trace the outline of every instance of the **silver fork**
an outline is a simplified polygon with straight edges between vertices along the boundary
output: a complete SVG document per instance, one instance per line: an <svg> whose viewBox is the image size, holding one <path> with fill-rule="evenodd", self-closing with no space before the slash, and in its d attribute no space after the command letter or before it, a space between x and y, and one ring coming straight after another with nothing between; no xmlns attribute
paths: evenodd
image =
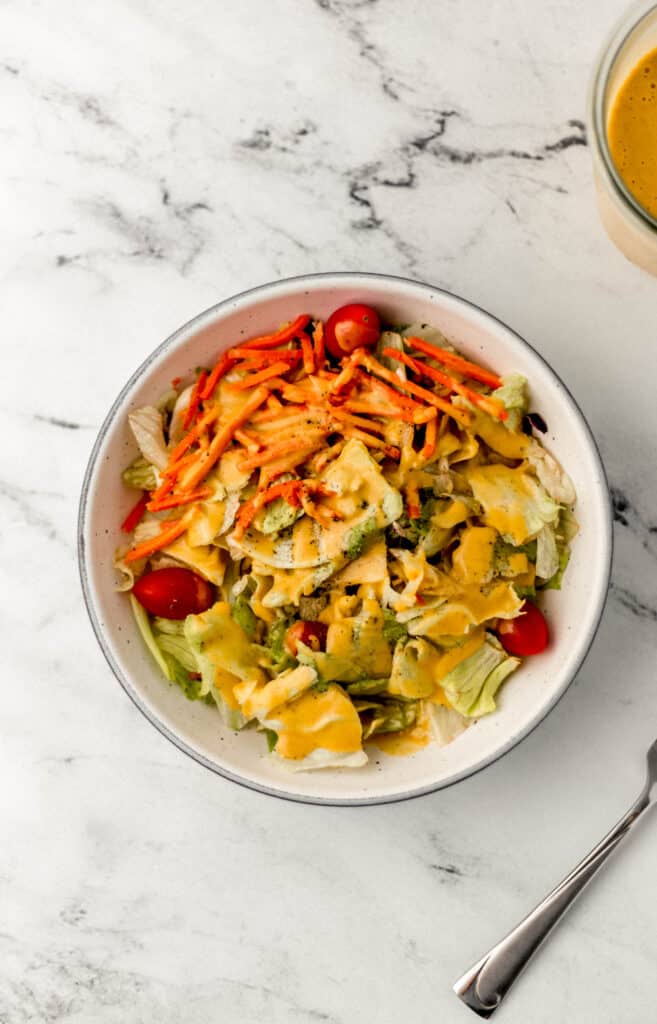
<svg viewBox="0 0 657 1024"><path fill-rule="evenodd" d="M489 1018L499 1006L514 982L549 933L592 877L630 831L652 802L652 790L657 780L657 739L647 751L647 778L641 793L626 813L601 841L513 930L465 973L453 986L455 993L480 1017Z"/></svg>

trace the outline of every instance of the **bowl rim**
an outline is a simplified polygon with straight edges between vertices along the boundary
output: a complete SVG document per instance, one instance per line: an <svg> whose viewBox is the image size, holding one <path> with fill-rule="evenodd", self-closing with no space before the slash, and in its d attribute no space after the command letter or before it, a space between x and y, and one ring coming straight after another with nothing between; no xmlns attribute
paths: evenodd
<svg viewBox="0 0 657 1024"><path fill-rule="evenodd" d="M93 632L108 665L126 695L156 730L191 759L223 778L251 791L294 803L329 806L375 806L406 801L445 789L477 774L509 753L537 729L560 701L576 677L589 653L600 625L609 591L614 545L612 499L606 472L597 441L580 406L565 383L543 356L517 332L502 320L474 302L444 288L402 276L372 272L350 271L331 271L288 277L258 285L234 294L205 309L184 323L152 350L131 375L113 402L102 423L90 453L84 476L79 500L77 526L77 561L83 597ZM119 667L96 612L93 588L88 571L85 535L90 486L101 447L125 398L152 364L177 343L182 336L187 336L232 304L294 285L306 286L329 280L358 282L381 281L424 289L442 295L466 308L474 311L505 330L530 351L546 368L563 390L563 397L573 407L596 462L607 505L602 541L606 555L603 575L588 638L571 673L537 718L509 738L499 749L470 768L466 768L448 779L411 789L407 792L354 797L326 797L276 789L247 778L210 760L180 737L148 707Z"/></svg>

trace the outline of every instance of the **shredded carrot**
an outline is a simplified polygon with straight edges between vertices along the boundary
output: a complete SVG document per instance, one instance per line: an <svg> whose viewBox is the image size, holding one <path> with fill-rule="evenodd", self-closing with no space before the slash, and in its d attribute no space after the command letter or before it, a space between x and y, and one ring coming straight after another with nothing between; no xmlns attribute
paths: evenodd
<svg viewBox="0 0 657 1024"><path fill-rule="evenodd" d="M254 424L249 424L253 430L257 430L263 442L271 440L272 435L279 435L282 433L289 433L291 428L302 430L308 425L317 425L324 420L311 416L311 412L307 410L301 413L288 416L282 416L278 414L276 419L262 423Z"/></svg>
<svg viewBox="0 0 657 1024"><path fill-rule="evenodd" d="M328 463L338 456L345 446L346 441L343 439L326 448L313 458L309 465L314 473L321 473Z"/></svg>
<svg viewBox="0 0 657 1024"><path fill-rule="evenodd" d="M120 526L121 531L128 533L132 533L135 528L141 520L146 510L149 499L148 492L144 491L140 498L130 511Z"/></svg>
<svg viewBox="0 0 657 1024"><path fill-rule="evenodd" d="M265 402L268 396L268 391L264 386L260 386L253 392L237 414L227 421L219 431L214 436L207 451L200 453L198 460L182 473L181 486L183 490L190 490L197 486L207 475L219 459L232 440L235 430L245 424L255 410Z"/></svg>
<svg viewBox="0 0 657 1024"><path fill-rule="evenodd" d="M283 397L288 401L295 403L311 403L316 402L316 395L309 394L308 390L296 384L292 384L284 380L280 379L268 382L268 386L280 391Z"/></svg>
<svg viewBox="0 0 657 1024"><path fill-rule="evenodd" d="M291 453L300 447L299 437L295 436L290 439L269 447L264 450L241 462L239 467L245 472L250 471L277 459L282 456ZM313 445L322 443L325 435L322 433L321 437L316 437L312 443ZM307 433L303 440L307 441ZM303 446L309 447L310 443Z"/></svg>
<svg viewBox="0 0 657 1024"><path fill-rule="evenodd" d="M230 352L227 352L222 355L206 381L203 392L200 398L205 401L211 397L219 380L227 373L233 364L233 360Z"/></svg>
<svg viewBox="0 0 657 1024"><path fill-rule="evenodd" d="M270 394L269 398L267 400L267 408L270 410L278 409L280 410L283 406L281 401L274 394Z"/></svg>
<svg viewBox="0 0 657 1024"><path fill-rule="evenodd" d="M359 369L357 373L357 379L361 385L370 391L374 391L386 396L390 400L399 408L414 413L426 409L426 407L421 405L410 397L402 395L394 388Z"/></svg>
<svg viewBox="0 0 657 1024"><path fill-rule="evenodd" d="M357 439L363 442L366 446L384 451L387 456L394 459L399 459L400 455L399 448L389 445L384 441L354 427L346 426L342 431L345 437Z"/></svg>
<svg viewBox="0 0 657 1024"><path fill-rule="evenodd" d="M304 331L299 335L300 339L303 357L303 364L306 374L313 374L315 369L315 364L314 353L310 338Z"/></svg>
<svg viewBox="0 0 657 1024"><path fill-rule="evenodd" d="M263 369L258 372L246 376L239 380L228 385L231 391L240 391L249 389L258 385L287 371L289 367L285 362L279 361L270 366Z"/></svg>
<svg viewBox="0 0 657 1024"><path fill-rule="evenodd" d="M302 357L301 352L297 351L283 352L276 351L268 352L261 352L254 350L251 354L253 358L243 359L236 363L234 368L237 372L248 373L254 370L259 370L274 362L287 363L289 368L296 364Z"/></svg>
<svg viewBox="0 0 657 1024"><path fill-rule="evenodd" d="M242 429L236 429L234 435L236 440L250 451L255 453L260 450L262 446L261 442Z"/></svg>
<svg viewBox="0 0 657 1024"><path fill-rule="evenodd" d="M153 500L149 502L148 507L149 511L155 512L173 508L194 502L203 500L212 494L212 488L202 488L195 491L171 495L160 500Z"/></svg>
<svg viewBox="0 0 657 1024"><path fill-rule="evenodd" d="M214 406L198 420L194 427L183 438L170 454L169 461L169 469L173 468L174 464L178 462L181 457L201 435L209 425L218 418L220 411L218 407Z"/></svg>
<svg viewBox="0 0 657 1024"><path fill-rule="evenodd" d="M252 423L255 425L277 420L283 414L302 413L307 411L307 406L303 404L289 405L285 406L277 400L277 406L274 408L269 408L269 401L267 404L267 409L255 414L252 418Z"/></svg>
<svg viewBox="0 0 657 1024"><path fill-rule="evenodd" d="M470 416L467 412L456 407L435 395L434 393L411 382L402 380L393 372L384 367L368 353L360 357L360 362L372 373L392 383L397 387L434 406L444 412L463 425L468 425L470 421Z"/></svg>
<svg viewBox="0 0 657 1024"><path fill-rule="evenodd" d="M160 500L163 498L173 490L175 486L175 473L168 476L165 475L162 483L151 495L149 500Z"/></svg>
<svg viewBox="0 0 657 1024"><path fill-rule="evenodd" d="M343 361L343 367L340 373L332 382L329 388L329 392L333 394L337 394L347 388L349 384L353 382L357 371L357 361L352 358Z"/></svg>
<svg viewBox="0 0 657 1024"><path fill-rule="evenodd" d="M495 418L505 421L508 417L508 413L501 402L488 396L480 394L438 369L421 362L405 354L390 348L385 348L383 354L391 358L396 359L416 372L446 387L465 398L473 404L481 408Z"/></svg>
<svg viewBox="0 0 657 1024"><path fill-rule="evenodd" d="M178 520L165 522L159 534L139 544L125 555L125 562L129 563L147 557L171 543L185 532L188 527L188 520L184 518Z"/></svg>
<svg viewBox="0 0 657 1024"><path fill-rule="evenodd" d="M358 416L352 415L348 412L343 411L341 408L333 408L331 411L334 418L354 426L383 436L385 433L385 427L373 420L368 420Z"/></svg>
<svg viewBox="0 0 657 1024"><path fill-rule="evenodd" d="M240 347L250 349L265 349L274 348L296 337L306 326L310 320L310 315L303 314L278 331L271 334L254 338L242 344Z"/></svg>
<svg viewBox="0 0 657 1024"><path fill-rule="evenodd" d="M405 340L410 346L432 358L436 361L457 371L472 379L477 380L495 389L502 385L502 380L495 374L453 353L447 351L417 337L410 337Z"/></svg>
<svg viewBox="0 0 657 1024"><path fill-rule="evenodd" d="M307 488L304 487L301 497L301 502L304 512L311 518L318 522L322 525L327 526L332 522L345 518L340 511L324 506L319 506L312 500L307 492Z"/></svg>
<svg viewBox="0 0 657 1024"><path fill-rule="evenodd" d="M162 477L166 480L177 476L182 468L197 458L198 452L196 451L192 451L187 454L182 456L178 461L168 466L167 469L162 472Z"/></svg>
<svg viewBox="0 0 657 1024"><path fill-rule="evenodd" d="M406 486L405 490L406 496L406 507L409 519L416 519L420 517L421 513L421 506L418 486L413 482L409 482Z"/></svg>
<svg viewBox="0 0 657 1024"><path fill-rule="evenodd" d="M188 430L193 422L200 406L201 396L204 390L208 375L206 370L201 370L193 387L190 397L189 403L183 421L183 429Z"/></svg>
<svg viewBox="0 0 657 1024"><path fill-rule="evenodd" d="M348 398L340 407L351 412L365 414L380 417L393 418L417 425L436 419L437 411L433 406L422 409L419 405L414 413L403 408L395 406L369 403L356 399Z"/></svg>
<svg viewBox="0 0 657 1024"><path fill-rule="evenodd" d="M432 458L435 452L437 436L437 428L438 422L436 417L427 423L425 431L425 438L423 446L420 452L420 456L425 460Z"/></svg>
<svg viewBox="0 0 657 1024"><path fill-rule="evenodd" d="M236 346L230 350L230 355L236 360L242 360L257 361L263 364L274 362L280 360L285 361L296 362L300 357L299 349L265 350L256 350L248 348L244 346Z"/></svg>
<svg viewBox="0 0 657 1024"><path fill-rule="evenodd" d="M314 322L313 330L314 358L316 371L322 371L325 361L324 326L322 320Z"/></svg>
<svg viewBox="0 0 657 1024"><path fill-rule="evenodd" d="M282 474L295 471L307 460L319 450L326 450L324 440L308 447L300 448L292 454L281 458L261 468L260 472L259 487L266 487L272 481Z"/></svg>

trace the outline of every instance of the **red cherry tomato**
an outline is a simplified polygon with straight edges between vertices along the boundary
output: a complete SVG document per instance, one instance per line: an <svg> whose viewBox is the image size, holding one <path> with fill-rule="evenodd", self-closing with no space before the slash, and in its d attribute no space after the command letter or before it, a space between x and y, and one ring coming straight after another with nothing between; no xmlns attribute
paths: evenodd
<svg viewBox="0 0 657 1024"><path fill-rule="evenodd" d="M335 311L326 322L324 335L327 349L335 358L340 359L349 354L359 347L371 348L375 346L380 336L380 321L377 312L371 307L361 304L350 304L342 307Z"/></svg>
<svg viewBox="0 0 657 1024"><path fill-rule="evenodd" d="M540 610L527 600L523 605L520 615L514 619L501 621L496 629L501 643L505 650L511 655L524 657L541 653L548 646L549 636L546 621Z"/></svg>
<svg viewBox="0 0 657 1024"><path fill-rule="evenodd" d="M285 647L292 655L296 657L299 641L314 651L325 650L328 628L326 624L316 621L298 621L288 628L285 637Z"/></svg>
<svg viewBox="0 0 657 1024"><path fill-rule="evenodd" d="M132 591L137 600L150 614L170 619L180 620L191 614L199 614L209 608L214 602L214 595L212 586L200 576L188 569L182 568L165 568L146 573L135 584Z"/></svg>

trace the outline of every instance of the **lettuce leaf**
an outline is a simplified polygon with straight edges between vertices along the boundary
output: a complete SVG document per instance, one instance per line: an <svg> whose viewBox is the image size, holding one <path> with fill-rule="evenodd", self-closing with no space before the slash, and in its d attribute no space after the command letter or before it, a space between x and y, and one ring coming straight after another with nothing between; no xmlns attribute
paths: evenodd
<svg viewBox="0 0 657 1024"><path fill-rule="evenodd" d="M435 740L439 747L446 746L465 731L472 722L452 708L430 702L426 702L430 717L430 722Z"/></svg>
<svg viewBox="0 0 657 1024"><path fill-rule="evenodd" d="M400 362L384 355L383 352L386 347L404 353L404 346L401 334L393 331L383 331L377 344L376 351L376 355L379 361L387 368L393 372L402 380L406 380L407 375L405 366Z"/></svg>
<svg viewBox="0 0 657 1024"><path fill-rule="evenodd" d="M191 650L181 633L182 623L156 618L151 622L148 614L131 593L130 600L134 616L140 633L151 654L167 680L179 686L187 698L191 700L203 699L207 691L200 680L191 678L190 673L198 672L198 666ZM159 628L166 623L165 632Z"/></svg>
<svg viewBox="0 0 657 1024"><path fill-rule="evenodd" d="M385 638L391 645L408 636L408 631L406 626L398 620L394 610L387 608L383 608L383 634Z"/></svg>
<svg viewBox="0 0 657 1024"><path fill-rule="evenodd" d="M554 457L538 441L533 440L526 457L548 495L555 501L561 505L570 506L576 502L576 492L571 479Z"/></svg>
<svg viewBox="0 0 657 1024"><path fill-rule="evenodd" d="M275 672L279 673L297 664L297 660L291 656L284 646L285 634L294 619L281 613L269 627L265 642L265 646L270 655L272 666Z"/></svg>
<svg viewBox="0 0 657 1024"><path fill-rule="evenodd" d="M534 476L520 468L512 468L498 464L474 467L468 471L467 478L477 501L484 507L484 523L497 529L504 539L516 546L536 537L546 524L555 525L559 517L559 506L547 493Z"/></svg>
<svg viewBox="0 0 657 1024"><path fill-rule="evenodd" d="M555 532L552 526L546 525L539 533L537 537L536 576L545 581L549 580L558 572L560 562Z"/></svg>
<svg viewBox="0 0 657 1024"><path fill-rule="evenodd" d="M434 674L435 670L436 649L424 639L415 638L407 641L403 640L398 641L394 651L389 687L391 693L407 699L411 698L416 699L430 696L434 692L435 686Z"/></svg>
<svg viewBox="0 0 657 1024"><path fill-rule="evenodd" d="M459 664L441 680L441 686L454 709L469 718L476 718L494 711L496 706L494 697L505 678L519 666L520 659L508 657L500 644L492 635L488 633L485 644L472 655Z"/></svg>
<svg viewBox="0 0 657 1024"><path fill-rule="evenodd" d="M251 597L256 589L256 581L253 577L249 577L232 604L231 613L233 618L243 630L250 640L254 640L257 626L258 620L249 603Z"/></svg>
<svg viewBox="0 0 657 1024"><path fill-rule="evenodd" d="M128 414L129 424L136 442L145 461L152 464L159 470L163 470L168 466L169 457L165 440L162 414L154 406L144 406Z"/></svg>
<svg viewBox="0 0 657 1024"><path fill-rule="evenodd" d="M528 402L527 381L525 377L516 373L506 375L502 379L502 386L493 391L491 396L503 404L508 413L508 417L504 424L509 430L516 431L520 428L523 417L528 409Z"/></svg>
<svg viewBox="0 0 657 1024"><path fill-rule="evenodd" d="M166 679L171 680L170 668L163 654L155 640L151 626L150 620L147 612L137 600L133 594L129 594L130 604L140 633L144 642Z"/></svg>
<svg viewBox="0 0 657 1024"><path fill-rule="evenodd" d="M389 680L387 676L383 678L372 678L359 680L351 683L345 684L345 688L351 697L358 697L375 696L388 692L388 688Z"/></svg>
<svg viewBox="0 0 657 1024"><path fill-rule="evenodd" d="M153 491L158 485L158 480L156 471L153 465L140 456L135 459L122 473L123 482L129 487L141 490Z"/></svg>
<svg viewBox="0 0 657 1024"><path fill-rule="evenodd" d="M570 559L570 551L568 547L563 547L560 551L558 557L558 566L556 571L553 576L548 579L545 583L540 586L541 591L551 589L560 590L562 586L563 578Z"/></svg>
<svg viewBox="0 0 657 1024"><path fill-rule="evenodd" d="M379 702L366 701L359 707L359 701L354 702L358 711L362 712L363 726L363 741L378 733L386 733L397 732L410 727L417 721L419 701L399 701L391 700Z"/></svg>

